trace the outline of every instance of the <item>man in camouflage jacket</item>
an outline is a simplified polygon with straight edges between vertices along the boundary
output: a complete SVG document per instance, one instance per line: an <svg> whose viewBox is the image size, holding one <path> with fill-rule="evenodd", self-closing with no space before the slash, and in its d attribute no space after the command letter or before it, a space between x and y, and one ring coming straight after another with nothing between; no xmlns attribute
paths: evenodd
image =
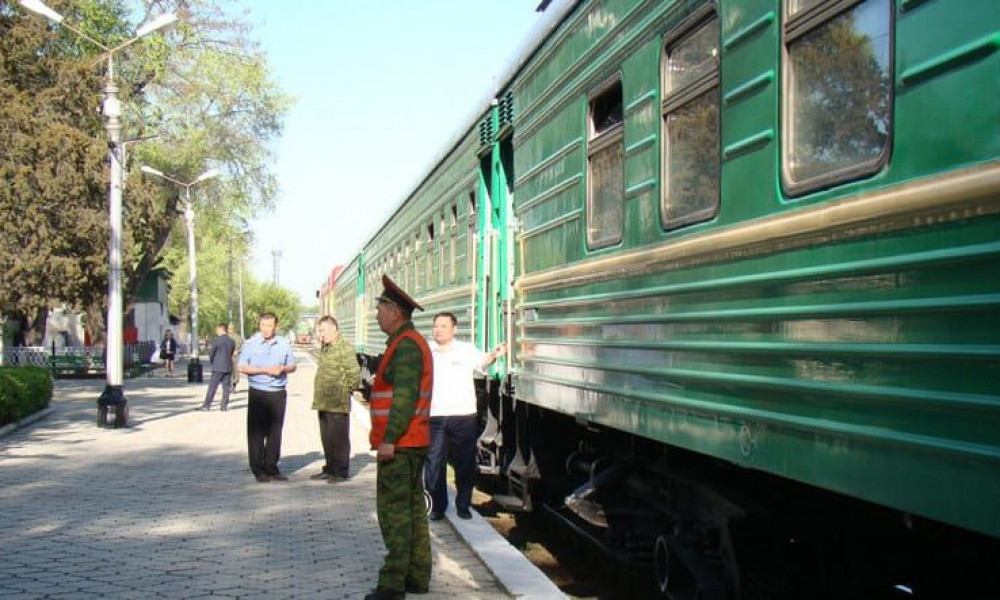
<svg viewBox="0 0 1000 600"><path fill-rule="evenodd" d="M349 478L350 442L350 396L360 383L360 368L353 349L339 334L339 329L335 319L326 315L319 320L318 331L321 342L314 384L314 397L312 408L318 411L321 440L326 461L322 471L312 476L313 480L325 480L330 484Z"/></svg>
<svg viewBox="0 0 1000 600"><path fill-rule="evenodd" d="M389 278L383 274L384 291L377 299L377 319L380 329L388 335L387 346L373 384L370 409L372 428L369 438L376 455L376 506L378 520L387 552L376 587L364 600L403 600L407 593L428 594L431 576L432 560L422 474L430 440L429 419L433 374L433 363L427 342L414 329L411 319L413 309L424 309Z"/></svg>

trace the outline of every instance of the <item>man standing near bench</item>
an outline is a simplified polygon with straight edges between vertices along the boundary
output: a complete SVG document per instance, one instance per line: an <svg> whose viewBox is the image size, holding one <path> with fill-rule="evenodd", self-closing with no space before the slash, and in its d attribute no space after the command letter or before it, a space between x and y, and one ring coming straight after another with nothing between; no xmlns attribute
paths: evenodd
<svg viewBox="0 0 1000 600"><path fill-rule="evenodd" d="M228 335L228 325L220 323L216 327L216 337L210 342L209 357L212 370L212 374L203 405L198 410L209 411L218 386L222 384L222 398L220 408L223 412L227 410L231 390L230 383L232 364L232 356L235 350L235 345L233 341Z"/></svg>

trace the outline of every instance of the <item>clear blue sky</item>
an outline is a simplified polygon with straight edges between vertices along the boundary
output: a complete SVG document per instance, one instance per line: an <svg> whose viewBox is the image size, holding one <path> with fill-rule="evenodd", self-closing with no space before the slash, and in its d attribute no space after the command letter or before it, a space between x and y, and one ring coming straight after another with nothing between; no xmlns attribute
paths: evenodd
<svg viewBox="0 0 1000 600"><path fill-rule="evenodd" d="M273 275L272 250L280 248L279 283L297 292L307 305L315 302L314 294L333 267L349 261L377 226L423 176L431 162L483 99L542 14L533 12L540 0L252 0L238 4L249 9L248 19L281 89L295 99L282 138L274 144L276 173L281 190L275 212L253 223L257 242L251 269L259 279L270 281Z"/></svg>

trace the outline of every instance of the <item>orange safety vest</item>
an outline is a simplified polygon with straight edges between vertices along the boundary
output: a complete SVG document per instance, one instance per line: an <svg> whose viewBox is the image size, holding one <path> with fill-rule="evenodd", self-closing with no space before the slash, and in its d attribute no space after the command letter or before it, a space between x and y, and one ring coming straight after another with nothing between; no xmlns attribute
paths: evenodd
<svg viewBox="0 0 1000 600"><path fill-rule="evenodd" d="M415 411L405 432L395 443L395 447L412 448L417 447L422 448L430 445L430 408L433 378L433 367L431 351L425 339L413 329L408 329L398 336L387 348L381 360L373 382L370 406L371 424L370 439L371 447L376 448L382 442L388 422L395 387L384 379L384 372L399 344L404 339L412 339L420 348L423 365Z"/></svg>

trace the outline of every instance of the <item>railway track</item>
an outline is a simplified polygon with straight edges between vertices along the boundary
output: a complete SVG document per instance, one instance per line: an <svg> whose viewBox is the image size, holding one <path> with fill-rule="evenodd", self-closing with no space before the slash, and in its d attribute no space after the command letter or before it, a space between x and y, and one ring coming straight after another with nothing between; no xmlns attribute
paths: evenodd
<svg viewBox="0 0 1000 600"><path fill-rule="evenodd" d="M487 494L474 490L473 503L477 511L503 536L570 598L581 600L640 600L662 598L652 584L652 575L638 582L634 571L627 571L619 566L612 559L546 513L516 514L500 511Z"/></svg>

